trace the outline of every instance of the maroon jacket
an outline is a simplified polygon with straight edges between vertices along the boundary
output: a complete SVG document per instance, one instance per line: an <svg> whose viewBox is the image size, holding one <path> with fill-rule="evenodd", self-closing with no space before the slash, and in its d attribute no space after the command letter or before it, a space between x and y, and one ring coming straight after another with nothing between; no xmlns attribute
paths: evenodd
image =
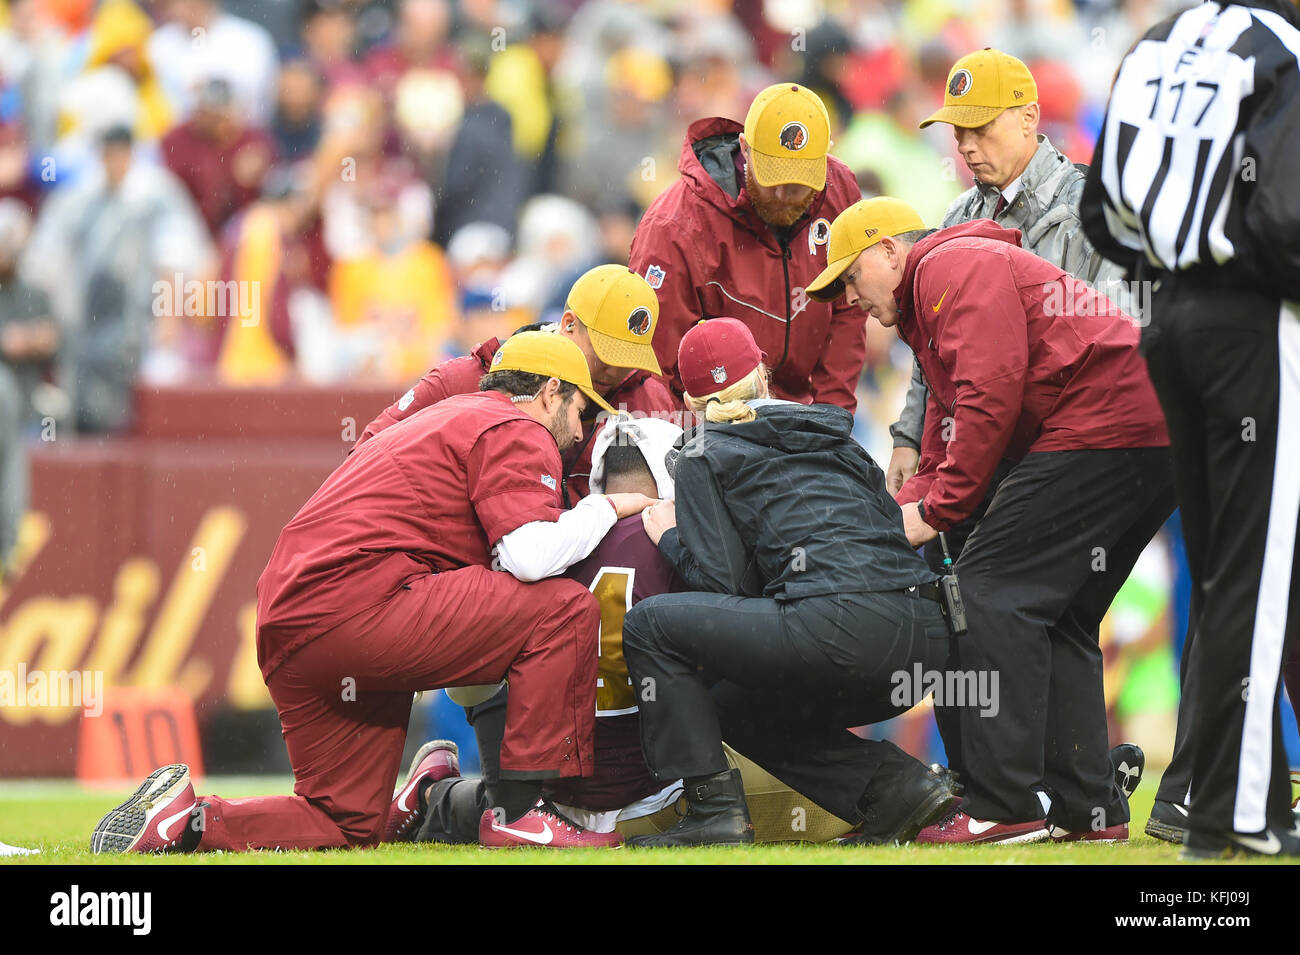
<svg viewBox="0 0 1300 955"><path fill-rule="evenodd" d="M1020 247L1020 232L980 219L938 231L917 243L909 252L902 281L894 293L900 308L898 332L916 354L930 392L919 470L895 495L900 504L923 500L926 523L944 531L970 514L982 499L1000 459L1018 460L1031 452L1168 446L1163 415L1138 348L1137 324L1102 295L1054 265Z"/></svg>
<svg viewBox="0 0 1300 955"><path fill-rule="evenodd" d="M475 565L489 567L491 545L527 522L557 520L562 512L559 488L560 454L551 432L497 392L455 396L428 413L387 430L342 462L283 530L257 586L257 653L263 676L267 679L289 655L334 625L384 602L413 576Z"/></svg>
<svg viewBox="0 0 1300 955"><path fill-rule="evenodd" d="M173 128L160 142L162 162L186 185L213 236L219 236L224 225L233 215L258 199L265 175L277 158L274 141L262 130L251 127L243 129L232 143L221 146L199 134L192 121Z"/></svg>
<svg viewBox="0 0 1300 955"><path fill-rule="evenodd" d="M852 412L856 406L855 388L865 360L865 325L863 313L842 303L824 304L811 300L803 290L825 267L830 221L862 196L850 169L832 156L828 161L827 186L815 198L807 214L792 226L784 244L758 216L746 195L739 159L726 156L726 148L744 128L728 118L697 120L688 130L678 167L682 177L650 206L637 229L630 251L630 268L647 279L658 293L661 311L653 343L657 358L675 395L684 390L676 371L678 346L683 333L702 318L727 316L739 319L748 326L774 371L771 384L773 396L805 403L832 403ZM696 144L711 137L723 137L701 146L712 162L734 161L738 196L733 199L697 158Z"/></svg>
<svg viewBox="0 0 1300 955"><path fill-rule="evenodd" d="M489 371L491 359L501 343L494 338L477 345L468 356L450 359L436 366L400 399L366 426L354 447L354 451L384 429L452 395L476 392L481 378ZM616 411L680 420L681 405L663 383L647 372L635 371L604 397ZM582 439L564 453L563 466L566 504L573 504L589 493L589 479L595 434L608 414L589 404L589 414L584 416Z"/></svg>

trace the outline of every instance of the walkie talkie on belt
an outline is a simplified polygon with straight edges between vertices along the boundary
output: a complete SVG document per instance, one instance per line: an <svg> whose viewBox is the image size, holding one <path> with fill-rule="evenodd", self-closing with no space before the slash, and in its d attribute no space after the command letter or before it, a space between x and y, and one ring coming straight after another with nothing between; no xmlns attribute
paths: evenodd
<svg viewBox="0 0 1300 955"><path fill-rule="evenodd" d="M938 536L944 557L943 564L946 572L938 581L939 601L940 609L947 623L951 636L958 637L967 633L967 621L957 576L954 569L944 533L939 532Z"/></svg>

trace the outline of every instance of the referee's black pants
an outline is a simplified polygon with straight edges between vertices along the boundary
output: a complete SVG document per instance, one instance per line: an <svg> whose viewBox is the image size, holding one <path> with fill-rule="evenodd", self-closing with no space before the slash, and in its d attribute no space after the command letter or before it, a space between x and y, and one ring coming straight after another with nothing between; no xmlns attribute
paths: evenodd
<svg viewBox="0 0 1300 955"><path fill-rule="evenodd" d="M1192 621L1185 651L1175 764L1159 797L1179 802L1190 787L1189 828L1208 831L1258 832L1270 825L1291 829L1289 777L1280 721L1281 667L1300 627L1300 561L1296 561L1300 505L1300 305L1251 289L1225 286L1211 279L1184 276L1162 278L1152 304L1152 323L1143 331L1142 348L1170 430L1178 496L1193 586Z"/></svg>
<svg viewBox="0 0 1300 955"><path fill-rule="evenodd" d="M962 809L980 821L1023 822L1045 816L1040 791L1050 798L1049 823L1074 831L1104 828L1128 821L1128 806L1109 765L1101 654L1096 635L1099 623L1145 546L1173 511L1174 497L1168 448L1143 448L1030 453L1002 480L987 511L966 544L957 566L970 632L954 641L949 670L997 674L1001 702L995 712L962 706L955 717L944 711L939 728L959 724L960 739L944 738L948 750L958 749L967 791Z"/></svg>
<svg viewBox="0 0 1300 955"><path fill-rule="evenodd" d="M861 739L846 728L891 719L919 701L919 695L905 694L917 670L938 671L947 649L947 629L936 603L909 590L816 596L787 601L706 593L662 594L644 599L628 612L623 629L624 656L638 694L643 750L649 768L662 780L708 776L728 770L722 740L821 807L850 822L863 819L862 801L873 779L895 778L918 762L888 742Z"/></svg>

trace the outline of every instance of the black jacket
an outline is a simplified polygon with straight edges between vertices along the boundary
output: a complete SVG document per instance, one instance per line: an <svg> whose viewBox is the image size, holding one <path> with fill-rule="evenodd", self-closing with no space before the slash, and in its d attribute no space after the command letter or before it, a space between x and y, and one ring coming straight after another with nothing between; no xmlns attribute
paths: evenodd
<svg viewBox="0 0 1300 955"><path fill-rule="evenodd" d="M675 463L677 527L665 533L658 546L690 589L787 600L823 594L896 590L933 580L935 576L905 538L900 508L887 491L883 471L851 436L852 415L837 406L780 402L757 407L757 420L748 423L703 425L683 448Z"/></svg>

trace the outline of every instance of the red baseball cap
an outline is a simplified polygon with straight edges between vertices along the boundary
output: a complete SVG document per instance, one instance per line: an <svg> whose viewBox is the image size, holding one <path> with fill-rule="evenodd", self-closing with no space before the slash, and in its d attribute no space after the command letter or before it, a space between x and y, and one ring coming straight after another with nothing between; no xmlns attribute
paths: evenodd
<svg viewBox="0 0 1300 955"><path fill-rule="evenodd" d="M741 380L767 358L758 347L749 329L739 320L726 316L701 321L687 331L680 342L678 356L678 372L686 392L694 397L702 397L719 392Z"/></svg>

